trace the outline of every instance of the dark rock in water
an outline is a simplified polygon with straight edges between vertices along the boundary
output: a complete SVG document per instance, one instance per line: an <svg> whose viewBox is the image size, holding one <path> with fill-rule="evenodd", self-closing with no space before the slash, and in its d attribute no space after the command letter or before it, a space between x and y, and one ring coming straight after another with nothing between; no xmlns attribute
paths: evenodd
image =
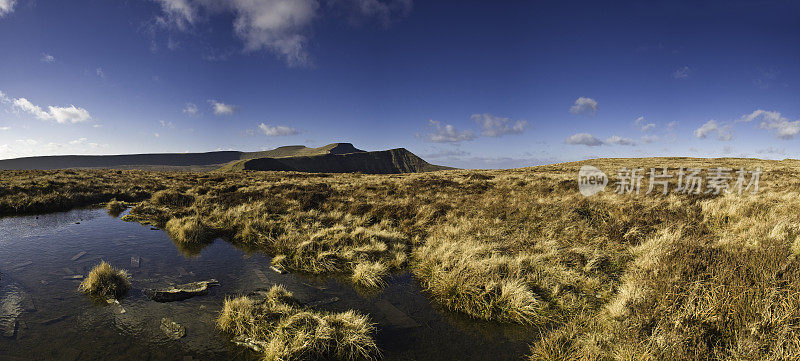
<svg viewBox="0 0 800 361"><path fill-rule="evenodd" d="M186 332L185 327L173 321L169 318L162 318L160 327L167 337L173 340L177 340L185 336Z"/></svg>
<svg viewBox="0 0 800 361"><path fill-rule="evenodd" d="M194 282L162 289L149 289L144 291L145 295L157 302L167 302L184 300L196 296L206 294L209 287L220 285L217 280L211 279L212 280L204 281Z"/></svg>

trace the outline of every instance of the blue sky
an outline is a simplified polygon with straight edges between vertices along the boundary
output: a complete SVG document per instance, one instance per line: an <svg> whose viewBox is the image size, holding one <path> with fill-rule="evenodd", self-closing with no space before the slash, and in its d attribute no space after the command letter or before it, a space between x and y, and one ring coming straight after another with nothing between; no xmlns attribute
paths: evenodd
<svg viewBox="0 0 800 361"><path fill-rule="evenodd" d="M435 164L475 168L515 167L599 157L686 156L704 157L741 156L776 159L797 157L800 131L800 3L788 1L510 1L312 0L115 0L0 0L0 158L57 154L101 154L209 151L227 149L251 151L292 144L319 146L334 142L350 142L366 151L405 147Z"/></svg>

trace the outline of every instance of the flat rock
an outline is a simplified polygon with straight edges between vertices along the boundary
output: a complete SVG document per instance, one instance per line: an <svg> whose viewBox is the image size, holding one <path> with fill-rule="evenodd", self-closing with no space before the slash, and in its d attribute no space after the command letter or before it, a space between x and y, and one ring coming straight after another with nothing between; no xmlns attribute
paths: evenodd
<svg viewBox="0 0 800 361"><path fill-rule="evenodd" d="M206 294L209 287L216 286L220 283L214 279L210 279L212 280L195 282L179 285L161 289L149 289L144 291L147 296L153 300L159 302L167 302L184 300L196 296Z"/></svg>
<svg viewBox="0 0 800 361"><path fill-rule="evenodd" d="M82 257L83 256L88 252L84 251L81 251L71 258L71 261L75 261Z"/></svg>
<svg viewBox="0 0 800 361"><path fill-rule="evenodd" d="M383 300L379 300L374 303L377 308L381 311L390 323L392 325L396 327L403 328L411 328L420 326L418 323L396 307L387 301Z"/></svg>
<svg viewBox="0 0 800 361"><path fill-rule="evenodd" d="M186 332L185 327L173 321L169 318L162 318L160 327L167 337L173 340L177 340L185 336Z"/></svg>
<svg viewBox="0 0 800 361"><path fill-rule="evenodd" d="M39 322L40 323L44 325L50 325L64 320L68 318L70 316L66 315L63 315L59 316L53 317L46 319L45 319Z"/></svg>

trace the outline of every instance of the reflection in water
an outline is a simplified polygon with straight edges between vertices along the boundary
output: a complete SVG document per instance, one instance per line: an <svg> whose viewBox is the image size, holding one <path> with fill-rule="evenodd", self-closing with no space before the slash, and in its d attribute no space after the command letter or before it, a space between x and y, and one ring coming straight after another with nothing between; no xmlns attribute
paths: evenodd
<svg viewBox="0 0 800 361"><path fill-rule="evenodd" d="M285 285L300 300L330 311L358 310L369 315L379 325L377 339L385 359L456 360L518 359L524 355L531 337L529 329L476 321L432 307L410 274L393 275L383 292L360 292L337 278L293 274L281 275L269 270L269 258L250 250L245 251L221 240L197 248L178 246L163 231L109 217L104 210L78 210L40 216L4 218L0 222L0 355L23 359L127 360L132 359L201 359L205 360L256 359L258 355L232 343L213 326L225 296L243 294L279 283ZM102 260L131 272L132 290L119 303L93 302L76 290L82 276ZM209 290L208 294L177 302L160 303L149 300L141 291L214 278L221 284ZM168 318L185 328L186 336L174 341L161 328L162 318Z"/></svg>

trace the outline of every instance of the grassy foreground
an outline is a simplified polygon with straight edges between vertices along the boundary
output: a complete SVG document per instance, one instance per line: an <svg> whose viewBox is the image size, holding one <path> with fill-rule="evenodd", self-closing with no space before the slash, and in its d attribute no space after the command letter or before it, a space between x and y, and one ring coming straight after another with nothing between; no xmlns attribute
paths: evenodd
<svg viewBox="0 0 800 361"><path fill-rule="evenodd" d="M355 285L380 289L388 272L411 270L434 301L450 309L483 319L525 324L543 337L531 346L531 360L622 359L652 359L776 360L800 358L800 218L800 162L734 159L653 158L649 159L607 159L512 170L490 171L447 171L407 175L311 174L270 172L192 173L166 173L131 171L6 171L0 179L0 214L38 213L117 200L138 203L125 219L163 226L181 249L192 254L218 236L246 248L267 252L281 267L312 273L339 273L349 276ZM614 184L598 195L584 198L577 190L577 171L584 164L596 165L614 179L618 168L698 167L762 168L759 194L752 195L675 194L621 195L613 193ZM648 189L645 175L642 194Z"/></svg>

